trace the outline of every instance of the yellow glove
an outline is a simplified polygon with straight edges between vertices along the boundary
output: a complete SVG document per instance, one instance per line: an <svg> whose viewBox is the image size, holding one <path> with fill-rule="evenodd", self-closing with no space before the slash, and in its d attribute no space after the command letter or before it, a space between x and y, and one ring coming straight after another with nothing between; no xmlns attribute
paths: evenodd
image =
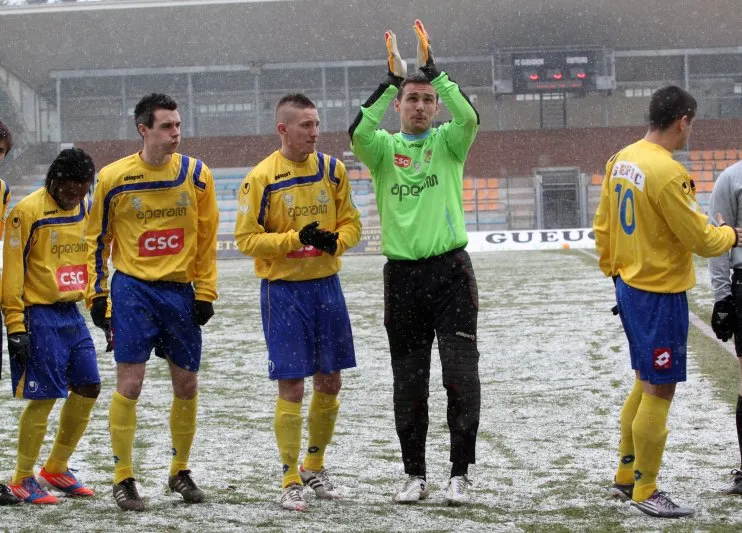
<svg viewBox="0 0 742 533"><path fill-rule="evenodd" d="M413 28L417 36L418 43L417 48L417 59L418 67L426 76L430 80L431 80L438 76L439 72L435 65L430 42L429 36L421 20L416 19Z"/></svg>
<svg viewBox="0 0 742 533"><path fill-rule="evenodd" d="M385 31L385 38L388 55L388 73L391 78L398 78L400 82L407 75L407 63L402 59L398 50L395 34L390 30Z"/></svg>

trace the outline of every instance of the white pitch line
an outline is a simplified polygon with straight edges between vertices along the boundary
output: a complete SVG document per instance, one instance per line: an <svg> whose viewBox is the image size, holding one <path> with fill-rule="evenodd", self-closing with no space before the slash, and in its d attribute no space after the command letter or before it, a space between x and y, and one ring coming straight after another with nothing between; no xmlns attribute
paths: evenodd
<svg viewBox="0 0 742 533"><path fill-rule="evenodd" d="M732 343L725 343L718 339L716 337L711 327L708 325L695 314L689 310L690 323L708 338L714 341L725 350L732 355L736 357L736 352ZM577 249L575 250L597 260L599 259L597 255L584 249Z"/></svg>

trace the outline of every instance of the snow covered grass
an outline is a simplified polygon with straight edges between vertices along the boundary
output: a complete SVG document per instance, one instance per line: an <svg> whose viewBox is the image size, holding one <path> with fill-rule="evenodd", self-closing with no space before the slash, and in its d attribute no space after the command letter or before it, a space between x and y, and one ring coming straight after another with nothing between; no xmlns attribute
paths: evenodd
<svg viewBox="0 0 742 533"><path fill-rule="evenodd" d="M485 252L472 256L479 283L481 309L479 323L483 401L477 464L472 471L475 505L454 510L443 505L442 495L448 475L448 434L439 362L434 352L430 403L431 423L428 438L428 476L433 488L430 500L414 507L396 505L390 500L403 474L393 419L388 345L382 323L382 257L347 257L341 276L353 324L359 368L345 373L337 431L326 461L332 475L347 497L338 503L311 500L308 513L283 512L278 506L280 470L272 429L275 387L266 377L266 361L258 301L258 286L250 259L220 262L220 296L215 317L205 329L198 432L191 459L195 480L207 491L208 503L190 507L166 490L170 449L168 423L171 389L165 363L152 357L138 409L135 468L148 511L136 514L119 512L111 496L111 455L106 417L114 384L114 367L110 353L98 355L104 386L89 429L71 464L98 495L90 501L64 499L59 506L0 508L0 531L274 531L295 529L317 531L573 531L728 530L742 527L742 500L720 494L739 459L731 404L736 394L736 363L725 350L693 330L688 382L679 387L669 421L670 433L661 476L662 488L697 509L696 518L664 523L631 515L605 496L617 460L618 414L632 376L620 321L611 315L612 283L599 273L594 260L579 252ZM17 422L23 403L10 398L8 376L4 377L0 401L0 476L7 481L14 465ZM704 272L699 268L699 288L690 293L691 308L707 321L713 299ZM56 429L59 405L54 410L41 459L46 457ZM103 346L103 338L95 332L97 346Z"/></svg>

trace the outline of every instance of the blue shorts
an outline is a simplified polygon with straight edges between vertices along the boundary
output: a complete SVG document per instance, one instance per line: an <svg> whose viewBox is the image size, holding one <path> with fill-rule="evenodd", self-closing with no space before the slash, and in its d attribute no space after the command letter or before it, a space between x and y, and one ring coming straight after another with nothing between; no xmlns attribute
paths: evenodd
<svg viewBox="0 0 742 533"><path fill-rule="evenodd" d="M114 358L117 363L143 363L149 360L153 348L157 348L156 354L167 358L180 368L194 372L199 371L202 347L201 328L194 322L192 311L194 299L194 291L190 283L184 283L160 281L143 281L118 271L113 274L111 285L112 317L112 330L114 334Z"/></svg>
<svg viewBox="0 0 742 533"><path fill-rule="evenodd" d="M686 381L686 365L689 316L686 292L673 294L663 293L653 293L631 287L618 278L616 285L616 291L619 314L629 342L632 369L638 371L640 379L653 384L665 384Z"/></svg>
<svg viewBox="0 0 742 533"><path fill-rule="evenodd" d="M261 304L263 327L268 350L270 379L291 379L308 377L318 373L328 374L356 366L355 355L349 316L338 276L334 275L326 278L303 281L270 281L263 279L261 285Z"/></svg>
<svg viewBox="0 0 742 533"><path fill-rule="evenodd" d="M25 314L26 327L30 342L30 357L24 365L19 365L11 358L11 376L14 396L36 400L67 398L69 386L80 386L100 383L95 347L86 324L75 303L60 303L51 305L36 305L28 307Z"/></svg>

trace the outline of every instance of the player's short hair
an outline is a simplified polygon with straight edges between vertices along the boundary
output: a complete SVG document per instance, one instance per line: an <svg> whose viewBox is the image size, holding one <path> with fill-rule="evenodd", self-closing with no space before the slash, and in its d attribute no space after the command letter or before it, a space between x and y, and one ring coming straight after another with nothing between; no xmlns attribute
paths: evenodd
<svg viewBox="0 0 742 533"><path fill-rule="evenodd" d="M88 182L92 183L95 175L95 166L91 157L84 150L77 148L69 148L61 151L52 163L48 169L45 181L45 188L49 190L54 182L61 182L72 181L82 183Z"/></svg>
<svg viewBox="0 0 742 533"><path fill-rule="evenodd" d="M4 140L7 145L6 156L10 151L13 144L13 138L10 130L7 125L0 121L0 140Z"/></svg>
<svg viewBox="0 0 742 533"><path fill-rule="evenodd" d="M282 97L276 105L274 112L274 114L277 120L279 109L287 105L289 105L303 109L316 109L316 106L312 100L302 93L290 93Z"/></svg>
<svg viewBox="0 0 742 533"><path fill-rule="evenodd" d="M652 130L665 130L671 126L675 121L686 115L690 121L695 117L697 107L697 102L691 94L679 87L670 85L659 89L652 94L649 107L649 125Z"/></svg>
<svg viewBox="0 0 742 533"><path fill-rule="evenodd" d="M404 78L400 84L398 93L396 99L400 101L403 97L404 93L404 88L409 84L420 84L432 86L432 85L428 79L424 74L420 73L414 73ZM436 91L436 102L438 99L438 95Z"/></svg>
<svg viewBox="0 0 742 533"><path fill-rule="evenodd" d="M137 127L140 123L151 129L154 123L154 114L156 110L163 109L173 111L177 109L177 102L171 97L165 94L159 93L151 93L140 100L137 104L134 110L135 123Z"/></svg>

